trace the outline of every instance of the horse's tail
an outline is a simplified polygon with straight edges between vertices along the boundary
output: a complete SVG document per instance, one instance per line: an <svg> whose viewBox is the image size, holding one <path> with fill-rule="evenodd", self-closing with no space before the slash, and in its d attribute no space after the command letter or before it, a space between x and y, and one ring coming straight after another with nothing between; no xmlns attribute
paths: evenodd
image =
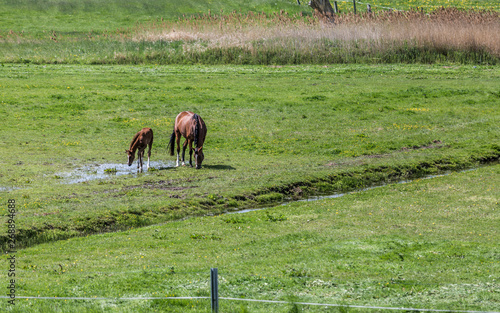
<svg viewBox="0 0 500 313"><path fill-rule="evenodd" d="M199 116L195 113L193 117L195 119L195 123L194 140L194 144L196 150L198 144L199 130Z"/></svg>
<svg viewBox="0 0 500 313"><path fill-rule="evenodd" d="M168 150L170 147L170 155L172 156L174 155L175 139L176 135L175 134L175 127L174 130L171 135L169 143L167 147Z"/></svg>

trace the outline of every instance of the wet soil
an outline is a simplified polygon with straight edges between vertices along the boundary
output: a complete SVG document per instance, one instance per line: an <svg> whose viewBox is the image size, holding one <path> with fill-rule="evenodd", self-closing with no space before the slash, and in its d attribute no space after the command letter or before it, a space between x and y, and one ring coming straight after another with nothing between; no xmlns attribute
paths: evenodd
<svg viewBox="0 0 500 313"><path fill-rule="evenodd" d="M56 175L62 178L64 183L71 184L80 183L93 180L107 179L115 176L128 175L136 176L136 175L141 173L137 167L136 162L130 166L124 163L122 164L117 163L97 164L86 165L78 168L70 172L57 173ZM171 161L151 161L149 171L144 163L142 174L147 174L156 171L172 168L175 166L175 162Z"/></svg>

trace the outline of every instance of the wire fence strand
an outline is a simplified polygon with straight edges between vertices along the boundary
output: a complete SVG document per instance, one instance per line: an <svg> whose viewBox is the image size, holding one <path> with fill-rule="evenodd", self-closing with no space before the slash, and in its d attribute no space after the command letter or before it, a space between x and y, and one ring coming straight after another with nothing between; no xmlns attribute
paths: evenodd
<svg viewBox="0 0 500 313"><path fill-rule="evenodd" d="M253 302L277 304L293 304L311 306L336 307L350 308L369 309L404 311L436 312L463 313L500 313L500 311L485 311L463 310L433 309L417 308L395 307L372 306L354 305L333 304L323 303L295 302L291 301L269 300L219 297L220 300L237 301ZM16 299L48 300L83 300L90 301L94 300L105 301L122 301L145 300L194 300L203 299L210 300L210 297L122 297L118 298L108 297L45 297L23 296L16 296ZM8 296L0 296L1 299L8 299Z"/></svg>

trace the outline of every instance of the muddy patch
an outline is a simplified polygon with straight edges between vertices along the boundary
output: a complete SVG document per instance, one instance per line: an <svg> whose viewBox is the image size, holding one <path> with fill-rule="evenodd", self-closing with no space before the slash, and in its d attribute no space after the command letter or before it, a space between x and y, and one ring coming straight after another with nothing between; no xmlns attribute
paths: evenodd
<svg viewBox="0 0 500 313"><path fill-rule="evenodd" d="M438 149L444 147L443 142L439 140L433 140L433 142L431 144L419 146L404 147L400 150L403 151L413 150L430 149Z"/></svg>
<svg viewBox="0 0 500 313"><path fill-rule="evenodd" d="M183 179L181 180L171 180L147 181L141 185L137 185L129 186L125 188L126 190L139 188L156 189L166 190L173 191L179 191L193 188L197 188L199 186L180 186L178 185L180 181L187 182L191 182L191 180L189 179Z"/></svg>
<svg viewBox="0 0 500 313"><path fill-rule="evenodd" d="M151 161L149 171L144 164L143 173L139 172L135 163L131 166L124 164L113 163L103 164L93 164L80 167L70 172L57 173L56 176L62 179L64 184L71 184L80 183L93 180L108 179L116 176L127 175L137 176L139 174L146 174L153 173L156 171L163 170L175 167L175 162L171 161L163 162L165 161Z"/></svg>

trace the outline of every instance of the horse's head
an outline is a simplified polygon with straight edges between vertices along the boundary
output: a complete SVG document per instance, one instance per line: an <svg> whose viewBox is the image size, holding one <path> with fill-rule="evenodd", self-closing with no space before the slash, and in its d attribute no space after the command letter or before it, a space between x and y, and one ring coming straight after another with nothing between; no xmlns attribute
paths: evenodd
<svg viewBox="0 0 500 313"><path fill-rule="evenodd" d="M135 158L135 153L134 153L130 150L126 150L125 152L127 153L128 157L128 166L131 166Z"/></svg>
<svg viewBox="0 0 500 313"><path fill-rule="evenodd" d="M201 169L201 165L203 161L204 160L203 147L198 147L200 148L196 148L194 153L196 166L196 169Z"/></svg>

